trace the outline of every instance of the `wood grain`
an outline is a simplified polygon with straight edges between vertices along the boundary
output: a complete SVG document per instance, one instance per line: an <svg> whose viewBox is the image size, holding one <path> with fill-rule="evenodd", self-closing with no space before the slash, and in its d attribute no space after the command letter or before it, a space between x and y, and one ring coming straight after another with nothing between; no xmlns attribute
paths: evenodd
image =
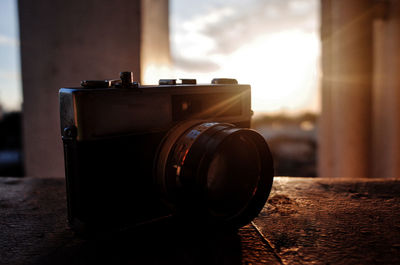
<svg viewBox="0 0 400 265"><path fill-rule="evenodd" d="M237 232L220 234L205 231L195 226L186 228L182 231L171 229L148 229L117 238L98 240L85 240L74 235L66 223L65 186L62 179L0 178L0 264L400 264L400 180L391 180L284 178L275 178L270 199L258 218Z"/></svg>
<svg viewBox="0 0 400 265"><path fill-rule="evenodd" d="M66 223L66 202L64 181L60 179L0 178L0 264L145 264L279 264L278 258L252 225L244 227L236 233L215 234L202 231L197 227L193 227L189 230L181 231L174 230L168 231L158 229L141 231L115 239L93 240L85 240L74 235Z"/></svg>
<svg viewBox="0 0 400 265"><path fill-rule="evenodd" d="M400 180L366 179L320 179L298 178L276 178L270 198L268 203L259 216L253 223L271 245L284 264L400 264Z"/></svg>

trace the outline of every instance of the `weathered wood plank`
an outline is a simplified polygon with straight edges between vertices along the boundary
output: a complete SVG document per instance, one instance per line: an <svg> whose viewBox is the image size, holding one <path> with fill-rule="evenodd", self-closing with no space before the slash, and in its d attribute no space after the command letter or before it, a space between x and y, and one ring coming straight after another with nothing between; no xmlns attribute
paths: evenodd
<svg viewBox="0 0 400 265"><path fill-rule="evenodd" d="M218 235L204 235L197 233L198 227L193 227L193 231L182 231L178 234L171 231L149 231L126 238L120 238L115 240L89 241L76 237L66 224L65 184L63 180L55 179L32 179L0 178L0 264L280 264L279 259L270 247L252 225L245 226L237 233Z"/></svg>
<svg viewBox="0 0 400 265"><path fill-rule="evenodd" d="M0 178L0 264L199 264L336 264L371 263L400 264L400 180L366 180L286 178L276 178L269 202L261 214L253 222L259 233L251 224L232 234L218 235L196 233L199 227L194 227L182 233L171 231L149 231L119 240L87 241L76 237L66 224L65 187L63 180L51 179L32 179Z"/></svg>
<svg viewBox="0 0 400 265"><path fill-rule="evenodd" d="M298 178L275 178L273 189L268 203L260 215L253 223L271 245L284 264L307 264L311 263L328 264L400 264L400 180L368 179L320 179Z"/></svg>

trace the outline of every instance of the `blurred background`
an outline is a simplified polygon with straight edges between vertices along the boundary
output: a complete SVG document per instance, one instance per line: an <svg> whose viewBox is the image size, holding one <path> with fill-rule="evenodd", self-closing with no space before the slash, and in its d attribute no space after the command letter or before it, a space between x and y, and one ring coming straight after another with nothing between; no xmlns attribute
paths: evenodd
<svg viewBox="0 0 400 265"><path fill-rule="evenodd" d="M215 77L236 78L240 83L252 85L253 127L266 138L274 155L276 175L313 177L397 177L400 172L400 79L400 9L398 0L356 0L344 1L322 0L203 0L135 0L99 1L1 0L0 5L0 176L64 177L57 94L60 87L77 86L81 80L115 78L119 71L132 70L141 84L156 84L160 78L196 78L199 83L209 83Z"/></svg>

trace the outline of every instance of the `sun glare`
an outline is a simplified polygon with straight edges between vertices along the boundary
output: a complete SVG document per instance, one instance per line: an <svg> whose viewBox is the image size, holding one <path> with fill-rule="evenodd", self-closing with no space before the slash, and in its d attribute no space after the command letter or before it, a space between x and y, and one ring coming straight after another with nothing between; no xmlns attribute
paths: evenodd
<svg viewBox="0 0 400 265"><path fill-rule="evenodd" d="M320 44L318 32L316 1L306 2L302 1L304 8L299 8L296 1L288 2L294 5L278 5L269 4L265 14L256 18L252 17L258 10L247 11L240 1L233 1L236 5L227 5L217 6L195 14L182 15L177 8L181 8L187 2L175 0L171 20L171 33L170 37L173 62L171 67L164 65L151 65L145 69L143 81L148 84L157 83L159 78L196 78L199 83L209 83L214 78L235 78L242 84L250 84L252 88L252 108L256 114L271 113L297 114L303 112L312 112L317 114L320 110L318 80ZM273 7L282 7L281 12L287 15L285 21L274 20L276 15L272 14ZM212 7L214 2L205 1L202 7ZM262 20L264 16L269 16L269 20ZM295 19L301 16L301 23ZM270 25L269 21L273 22L276 27ZM262 0L255 3L263 4ZM242 4L242 8L237 7Z"/></svg>
<svg viewBox="0 0 400 265"><path fill-rule="evenodd" d="M221 62L222 67L228 73L234 73L240 82L248 83L252 85L252 106L254 111L259 112L280 112L284 111L290 113L298 111L312 111L317 112L319 107L316 94L317 88L317 65L319 53L319 42L316 36L298 31L287 31L276 34L261 36L251 43L243 47L231 55L225 62Z"/></svg>
<svg viewBox="0 0 400 265"><path fill-rule="evenodd" d="M209 55L209 59L221 67L216 71L205 73L195 73L181 69L170 69L166 66L158 67L152 66L146 70L147 82L154 83L158 82L157 75L169 78L196 78L201 83L209 83L213 77L233 77L243 84L250 84L252 88L252 108L257 113L280 113L293 114L306 111L319 112L318 89L318 74L319 40L314 34L294 30L262 36L247 44L231 54L223 55Z"/></svg>

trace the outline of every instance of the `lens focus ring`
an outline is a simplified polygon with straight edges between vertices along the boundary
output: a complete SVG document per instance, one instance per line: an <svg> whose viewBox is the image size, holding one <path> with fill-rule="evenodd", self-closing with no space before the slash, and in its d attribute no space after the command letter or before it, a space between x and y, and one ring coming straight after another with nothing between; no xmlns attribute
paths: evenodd
<svg viewBox="0 0 400 265"><path fill-rule="evenodd" d="M174 204L179 211L185 214L195 215L199 219L212 223L225 224L231 224L235 226L240 226L249 222L257 215L267 200L273 182L273 167L272 158L268 146L263 137L253 130L237 128L230 124L216 123L205 123L190 121L172 129L162 144L156 164L156 171L157 181L165 198L169 203Z"/></svg>

